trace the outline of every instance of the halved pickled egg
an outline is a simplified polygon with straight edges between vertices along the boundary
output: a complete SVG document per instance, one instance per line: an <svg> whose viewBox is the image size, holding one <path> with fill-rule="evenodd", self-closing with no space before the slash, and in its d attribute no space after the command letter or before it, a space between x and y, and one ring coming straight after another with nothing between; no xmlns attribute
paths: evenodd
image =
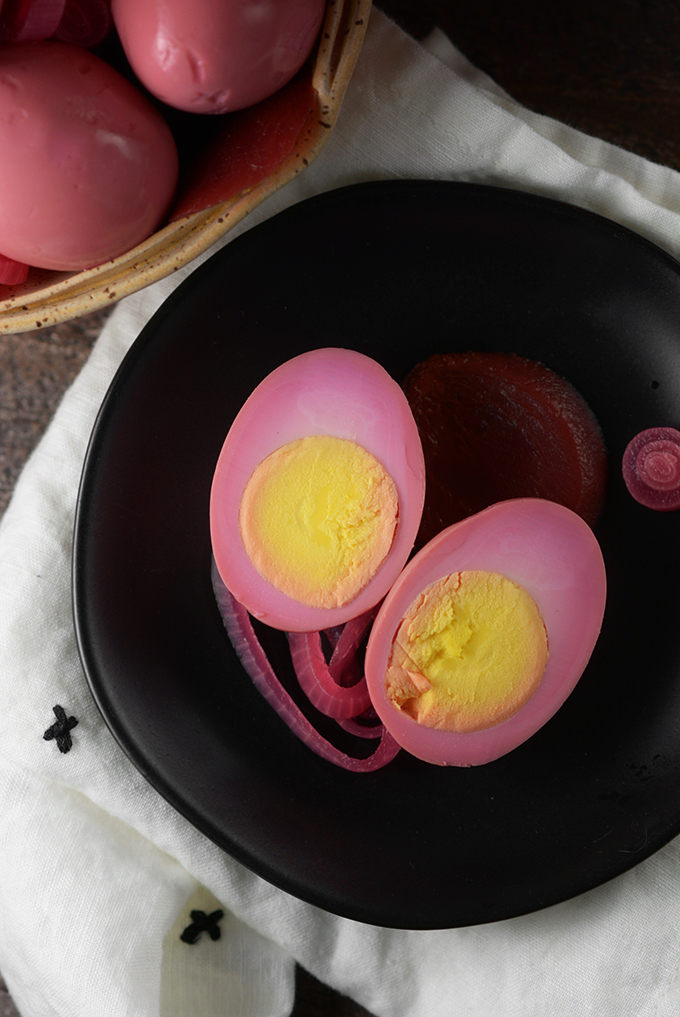
<svg viewBox="0 0 680 1017"><path fill-rule="evenodd" d="M423 547L403 571L382 604L370 634L364 670L374 708L391 736L411 754L433 764L466 766L487 763L513 750L540 729L568 698L585 669L600 632L606 599L606 575L600 547L590 527L573 511L549 500L529 498L500 502L449 527Z"/></svg>
<svg viewBox="0 0 680 1017"><path fill-rule="evenodd" d="M222 448L213 479L210 509L211 537L216 568L229 591L252 615L272 627L293 632L317 631L338 625L371 609L385 596L404 566L413 546L422 513L425 486L423 454L418 431L403 390L377 362L355 351L333 348L307 352L279 366L254 390L235 419Z"/></svg>

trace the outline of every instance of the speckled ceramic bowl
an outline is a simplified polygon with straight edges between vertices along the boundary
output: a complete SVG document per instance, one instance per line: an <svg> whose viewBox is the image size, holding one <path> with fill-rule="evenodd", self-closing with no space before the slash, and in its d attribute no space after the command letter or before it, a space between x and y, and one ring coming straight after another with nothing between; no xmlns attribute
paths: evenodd
<svg viewBox="0 0 680 1017"><path fill-rule="evenodd" d="M26 282L14 287L0 285L0 333L23 332L78 317L143 288L186 265L227 233L263 200L306 168L320 151L334 125L363 42L372 0L328 0L326 16L315 57L290 84L268 100L240 113L210 119L211 135L202 140L199 157L195 158L182 178L178 196L166 224L141 244L120 257L96 267L75 274L32 269ZM257 150L257 167L247 153Z"/></svg>

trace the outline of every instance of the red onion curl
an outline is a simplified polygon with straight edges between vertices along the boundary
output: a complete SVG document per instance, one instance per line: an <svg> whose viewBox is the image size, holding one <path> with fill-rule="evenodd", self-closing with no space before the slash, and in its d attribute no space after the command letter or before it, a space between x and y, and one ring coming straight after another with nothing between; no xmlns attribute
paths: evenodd
<svg viewBox="0 0 680 1017"><path fill-rule="evenodd" d="M325 661L319 632L305 633L291 632L287 634L293 666L301 688L315 708L325 715L334 718L352 718L362 713L372 705L364 676L357 683L348 687L341 686L332 677L329 665Z"/></svg>
<svg viewBox="0 0 680 1017"><path fill-rule="evenodd" d="M298 738L314 752L331 763L352 772L370 772L380 768L392 760L401 749L396 742L383 728L379 743L373 754L364 759L355 758L339 750L317 731L280 683L256 635L248 612L232 595L221 579L213 561L212 572L213 586L216 598L229 638L244 668L256 687Z"/></svg>
<svg viewBox="0 0 680 1017"><path fill-rule="evenodd" d="M328 667L330 675L338 684L343 685L349 684L347 677L349 671L357 659L357 654L363 640L377 612L377 608L372 609L345 623L334 645L332 654Z"/></svg>

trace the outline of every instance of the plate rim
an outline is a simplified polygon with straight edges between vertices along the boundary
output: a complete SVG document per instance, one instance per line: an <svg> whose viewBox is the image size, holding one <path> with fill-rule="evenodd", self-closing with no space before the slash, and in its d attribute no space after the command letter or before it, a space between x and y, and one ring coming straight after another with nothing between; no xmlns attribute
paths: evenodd
<svg viewBox="0 0 680 1017"><path fill-rule="evenodd" d="M486 194L496 200L509 200L553 209L561 214L588 222L599 222L601 228L628 238L657 259L663 259L680 280L680 262L646 237L608 217L562 200L522 190L472 182L411 179L390 179L350 184L303 199L247 230L209 258L175 288L142 328L117 367L98 410L87 446L78 490L74 523L71 590L76 644L89 689L107 727L134 766L159 794L194 826L215 842L213 825L190 807L177 805L182 795L172 788L118 722L115 706L102 688L96 669L95 657L82 613L84 597L81 563L83 533L88 524L86 504L89 478L93 464L97 458L100 434L107 425L108 415L128 375L134 374L138 359L144 355L146 343L152 340L165 315L171 315L174 308L214 266L216 259L229 259L242 241L274 220L294 219L300 205L312 205L375 189L454 189L460 193ZM528 910L512 911L481 922L502 920L536 912L595 888L619 876L656 852L680 833L680 811L675 826L658 842L652 842L646 852L632 859L622 859L619 866L603 879L584 880L584 885L574 894L556 897ZM309 894L301 894L298 886L241 851L235 843L228 849L218 843L219 847L253 872L274 885L313 905L329 910L328 903ZM462 926L424 923L418 924L411 919L408 924L378 923L388 928L431 929ZM333 908L332 913L365 923L376 924L369 914L351 913Z"/></svg>

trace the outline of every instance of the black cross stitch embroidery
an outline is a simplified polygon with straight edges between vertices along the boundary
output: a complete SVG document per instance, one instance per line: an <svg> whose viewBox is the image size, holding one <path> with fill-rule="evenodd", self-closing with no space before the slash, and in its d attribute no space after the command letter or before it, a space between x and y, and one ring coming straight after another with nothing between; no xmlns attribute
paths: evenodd
<svg viewBox="0 0 680 1017"><path fill-rule="evenodd" d="M217 941L221 935L221 930L217 923L225 916L223 910L216 910L207 915L206 913L200 910L191 910L190 915L192 922L183 931L179 938L186 943L193 944L197 942L202 932L207 932L213 941Z"/></svg>
<svg viewBox="0 0 680 1017"><path fill-rule="evenodd" d="M45 740L49 740L56 739L57 746L60 752L67 753L71 748L73 743L69 732L79 723L75 717L67 717L66 713L60 705L54 705L53 711L57 719L54 724L45 731L43 736Z"/></svg>

